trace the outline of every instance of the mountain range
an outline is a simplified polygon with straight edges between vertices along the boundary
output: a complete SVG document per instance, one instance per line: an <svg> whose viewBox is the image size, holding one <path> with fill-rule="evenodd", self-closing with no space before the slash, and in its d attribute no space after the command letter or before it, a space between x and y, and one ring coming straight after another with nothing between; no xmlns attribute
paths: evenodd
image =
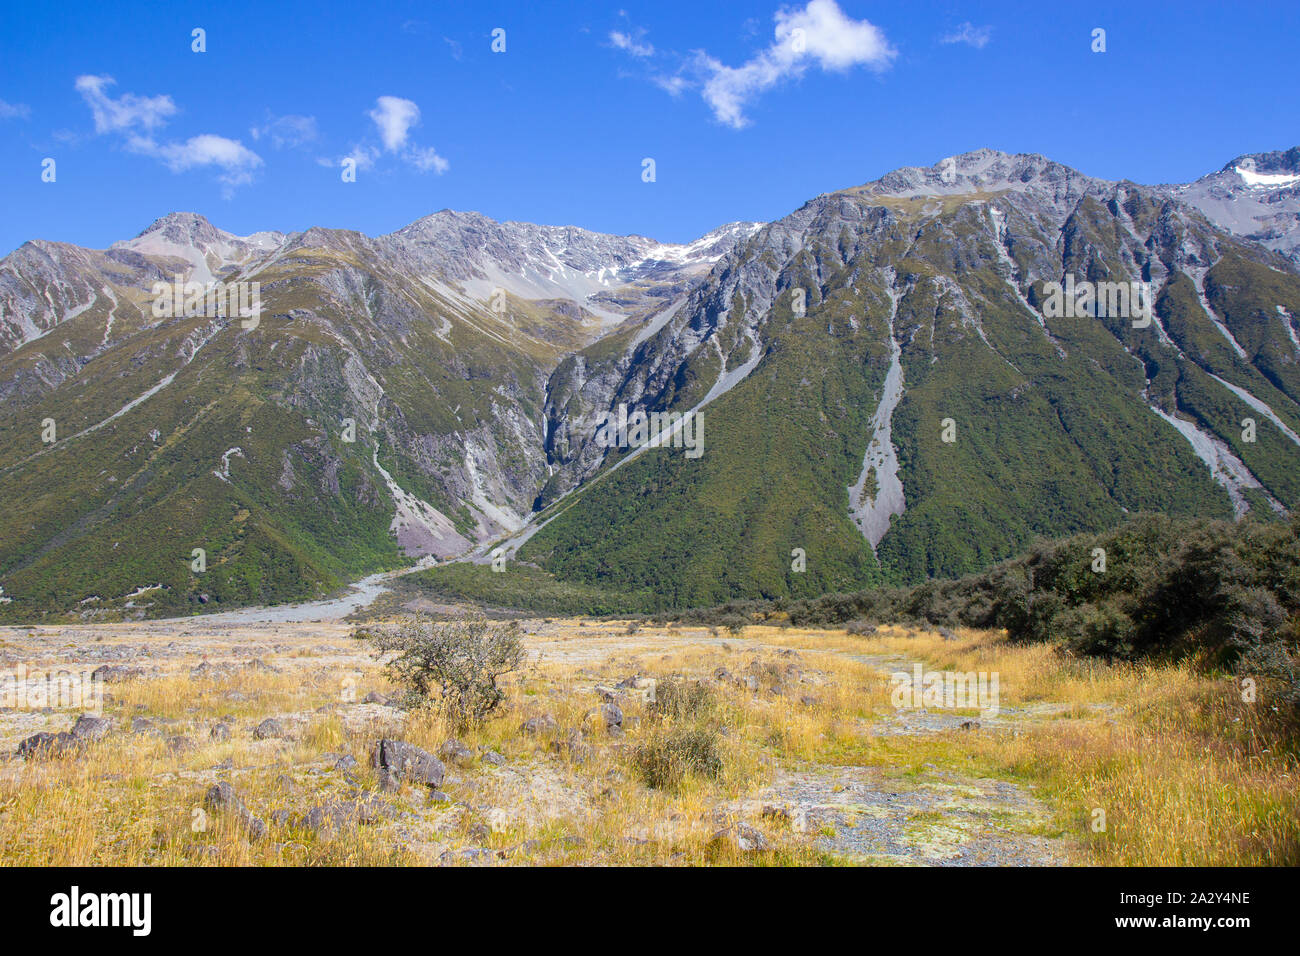
<svg viewBox="0 0 1300 956"><path fill-rule="evenodd" d="M979 150L819 196L774 223L731 223L685 245L440 211L384 237L331 229L232 236L193 213L173 213L106 251L32 240L0 262L0 587L0 617L160 615L314 597L366 573L430 558L462 561L490 583L536 573L661 607L699 606L741 597L797 597L975 571L1019 551L1034 538L1104 529L1135 512L1270 518L1288 514L1300 499L1300 150L1242 156L1193 184L1152 186L1096 179L1038 155ZM694 418L704 453L692 458L679 447L613 448L597 423L643 412ZM175 283L256 283L261 313L158 314L159 290Z"/></svg>

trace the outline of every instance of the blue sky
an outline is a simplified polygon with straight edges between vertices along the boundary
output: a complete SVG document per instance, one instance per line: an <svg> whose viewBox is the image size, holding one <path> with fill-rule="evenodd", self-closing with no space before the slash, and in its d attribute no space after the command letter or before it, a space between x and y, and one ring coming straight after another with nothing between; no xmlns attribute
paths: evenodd
<svg viewBox="0 0 1300 956"><path fill-rule="evenodd" d="M604 3L313 3L148 4L112 3L5 4L0 16L0 253L36 237L101 248L173 210L194 210L235 234L323 225L383 234L440 208L473 209L491 216L686 241L727 221L775 219L822 192L867 182L901 165L925 165L977 147L1040 152L1094 175L1156 183L1191 180L1240 154L1300 144L1295 62L1300 3L979 3L834 0ZM356 182L342 182L340 160L358 158ZM206 53L192 52L192 29L205 30ZM1106 30L1106 53L1091 52L1095 28ZM45 158L55 159L56 182L41 182ZM643 159L655 159L655 182L642 182ZM490 49L497 28L504 30L505 52Z"/></svg>

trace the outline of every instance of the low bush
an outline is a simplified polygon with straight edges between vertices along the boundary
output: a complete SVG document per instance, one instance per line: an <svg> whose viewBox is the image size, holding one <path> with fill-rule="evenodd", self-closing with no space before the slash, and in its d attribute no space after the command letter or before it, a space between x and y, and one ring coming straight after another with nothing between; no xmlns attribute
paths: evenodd
<svg viewBox="0 0 1300 956"><path fill-rule="evenodd" d="M389 677L405 689L404 704L411 707L431 706L439 710L460 733L485 719L506 699L497 679L519 667L525 659L519 623L490 624L484 616L472 616L440 622L418 614L393 624L354 632L357 637L368 640L380 655L395 654L385 665Z"/></svg>
<svg viewBox="0 0 1300 956"><path fill-rule="evenodd" d="M691 727L680 727L656 736L637 748L634 757L635 764L645 784L654 789L666 790L677 789L689 775L716 780L721 775L723 764L718 745L718 734L713 730Z"/></svg>

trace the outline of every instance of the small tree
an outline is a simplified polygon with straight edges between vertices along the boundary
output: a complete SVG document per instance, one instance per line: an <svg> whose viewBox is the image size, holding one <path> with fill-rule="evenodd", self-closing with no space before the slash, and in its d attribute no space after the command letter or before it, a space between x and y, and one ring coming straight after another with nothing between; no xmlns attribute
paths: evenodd
<svg viewBox="0 0 1300 956"><path fill-rule="evenodd" d="M499 677L518 668L525 658L518 622L492 626L482 614L441 622L417 614L380 629L358 632L357 636L368 640L379 654L396 653L385 666L390 678L406 689L404 704L410 707L434 706L461 732L487 718L506 697L497 683Z"/></svg>

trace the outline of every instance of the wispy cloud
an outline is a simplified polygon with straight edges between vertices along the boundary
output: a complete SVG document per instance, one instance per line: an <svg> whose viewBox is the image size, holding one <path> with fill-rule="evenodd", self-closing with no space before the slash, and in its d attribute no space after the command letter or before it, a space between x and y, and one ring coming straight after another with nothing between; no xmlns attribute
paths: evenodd
<svg viewBox="0 0 1300 956"><path fill-rule="evenodd" d="M377 98L374 108L366 113L375 126L384 153L391 154L420 172L434 172L440 175L448 171L450 163L432 147L422 147L411 142L411 130L420 124L421 111L415 102L404 98L385 95ZM352 161L358 170L366 170L374 167L381 154L380 149L368 143L361 143L353 147L349 153L336 160L320 159L320 164L335 166Z"/></svg>
<svg viewBox="0 0 1300 956"><path fill-rule="evenodd" d="M960 43L968 45L981 50L990 41L992 28L987 26L981 27L975 27L971 22L963 22L954 31L941 37L940 42L946 44L955 44Z"/></svg>
<svg viewBox="0 0 1300 956"><path fill-rule="evenodd" d="M230 189L251 183L254 170L264 165L262 158L238 141L213 134L200 134L184 141L158 144L149 138L134 136L127 142L130 149L160 159L172 172L183 172L195 168L214 167L219 170L218 180Z"/></svg>
<svg viewBox="0 0 1300 956"><path fill-rule="evenodd" d="M266 122L259 126L255 126L250 129L250 134L256 142L267 138L275 149L294 148L316 140L318 136L317 120L314 116L293 115L293 114L276 117L268 113Z"/></svg>
<svg viewBox="0 0 1300 956"><path fill-rule="evenodd" d="M630 33L615 30L609 33L609 39L612 45L637 57L649 57L654 55L655 49L652 44L639 42L645 31L641 30L636 31L635 36Z"/></svg>
<svg viewBox="0 0 1300 956"><path fill-rule="evenodd" d="M75 87L91 109L97 133L132 130L138 128L148 131L164 125L169 117L177 113L177 108L169 95L146 97L125 93L115 99L105 91L117 82L109 75L83 75L76 78Z"/></svg>
<svg viewBox="0 0 1300 956"><path fill-rule="evenodd" d="M30 108L24 104L12 104L0 99L0 119L14 119L12 118L27 119L30 115Z"/></svg>
<svg viewBox="0 0 1300 956"><path fill-rule="evenodd" d="M217 180L224 186L223 194L228 198L236 187L250 183L255 170L263 165L263 159L237 140L210 133L195 135L183 141L159 142L153 134L179 111L170 95L141 96L126 92L115 98L106 91L116 83L112 76L82 75L77 78L74 85L91 110L97 134L117 133L123 135L125 147L132 152L155 159L175 173L201 168L215 168L218 172Z"/></svg>
<svg viewBox="0 0 1300 956"><path fill-rule="evenodd" d="M834 0L811 0L802 8L780 8L774 15L774 41L739 66L728 66L702 49L683 60L675 71L659 70L650 76L650 81L675 96L686 90L698 90L718 121L738 130L751 122L745 112L763 93L788 80L800 78L812 67L828 72L846 72L860 65L881 72L889 67L897 54L881 30L870 22L847 17ZM636 56L651 55L654 48L644 45L645 54L633 51L632 45L640 46L639 35L613 32L610 41Z"/></svg>
<svg viewBox="0 0 1300 956"><path fill-rule="evenodd" d="M412 147L404 154L404 159L421 172L433 171L440 175L449 169L449 162L437 153L435 149L431 148Z"/></svg>

